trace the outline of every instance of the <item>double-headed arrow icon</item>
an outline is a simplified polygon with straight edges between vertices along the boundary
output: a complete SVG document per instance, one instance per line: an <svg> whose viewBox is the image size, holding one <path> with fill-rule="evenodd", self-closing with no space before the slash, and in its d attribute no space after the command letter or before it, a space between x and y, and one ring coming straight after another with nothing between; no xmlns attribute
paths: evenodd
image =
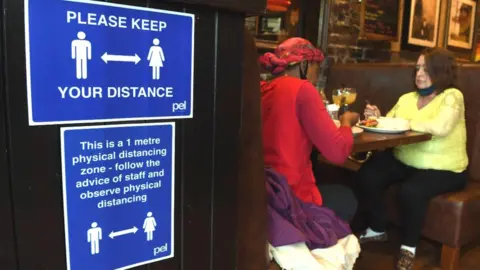
<svg viewBox="0 0 480 270"><path fill-rule="evenodd" d="M135 234L138 230L138 228L134 226L133 228L128 229L116 232L112 231L109 235L110 238L113 239L116 237L129 234Z"/></svg>
<svg viewBox="0 0 480 270"><path fill-rule="evenodd" d="M108 62L132 62L136 64L138 64L138 61L139 63L141 59L136 53L134 56L126 55L118 55L108 54L106 51L101 57L104 62L108 64Z"/></svg>

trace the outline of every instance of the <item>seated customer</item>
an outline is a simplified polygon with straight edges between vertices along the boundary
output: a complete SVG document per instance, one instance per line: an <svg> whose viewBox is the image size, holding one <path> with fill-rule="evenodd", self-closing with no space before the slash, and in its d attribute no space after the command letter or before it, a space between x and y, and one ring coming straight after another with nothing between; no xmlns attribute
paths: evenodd
<svg viewBox="0 0 480 270"><path fill-rule="evenodd" d="M431 141L397 147L391 151L377 153L360 168L359 174L365 198L369 201L370 226L360 238L360 243L388 240L385 232L387 221L383 199L383 191L395 183L400 183L399 198L400 215L402 228L402 243L396 269L409 270L413 268L416 247L420 239L429 200L440 194L461 190L465 187L467 180L466 170L468 163L466 148L466 130L464 101L462 93L455 87L456 71L455 57L445 49L438 48L425 50L417 61L415 81L417 90L403 95L386 117L409 119L411 130L433 134ZM365 116L375 115L380 117L380 112L376 106L367 106Z"/></svg>
<svg viewBox="0 0 480 270"><path fill-rule="evenodd" d="M290 38L276 48L275 53L267 53L259 59L261 64L271 72L272 80L261 82L263 134L264 165L273 169L284 176L295 195L302 201L328 207L345 220L351 220L356 210L357 202L352 191L344 187L326 188L324 192L335 192L324 197L332 199L323 201L314 178L310 156L312 149L312 144L329 160L336 163L343 163L348 157L352 150L353 140L351 126L358 121L358 113L347 112L340 118L341 126L337 127L330 117L319 94L316 89L308 80L316 80L318 63L322 61L324 57L321 51L313 46L309 41L301 38Z"/></svg>

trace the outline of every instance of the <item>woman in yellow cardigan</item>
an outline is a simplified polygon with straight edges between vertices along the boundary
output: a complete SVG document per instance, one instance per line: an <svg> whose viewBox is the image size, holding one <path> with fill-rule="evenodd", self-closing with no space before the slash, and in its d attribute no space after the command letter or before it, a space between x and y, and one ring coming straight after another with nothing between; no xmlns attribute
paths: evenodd
<svg viewBox="0 0 480 270"><path fill-rule="evenodd" d="M461 190L467 183L467 167L465 111L463 95L455 86L456 74L456 64L453 56L446 49L437 48L424 51L417 61L415 77L416 91L408 93L400 97L397 103L386 116L410 120L411 130L433 134L433 140L426 142L397 147L390 151L374 154L370 160L363 165L359 172L359 176L365 197L369 200L368 208L370 216L369 227L364 234L360 236L360 243L388 240L385 231L387 223L383 200L383 191L391 185L400 182L399 200L402 228L402 243L397 263L397 270L409 270L413 268L416 247L419 241L429 200L440 194ZM380 112L377 107L368 105L365 111L366 116L376 115L380 117Z"/></svg>

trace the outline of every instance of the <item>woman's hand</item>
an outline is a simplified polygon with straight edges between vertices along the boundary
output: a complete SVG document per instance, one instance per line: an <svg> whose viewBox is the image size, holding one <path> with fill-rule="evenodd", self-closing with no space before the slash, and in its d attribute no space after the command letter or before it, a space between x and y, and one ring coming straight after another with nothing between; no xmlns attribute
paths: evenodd
<svg viewBox="0 0 480 270"><path fill-rule="evenodd" d="M359 120L359 114L354 112L347 111L345 112L344 112L340 118L341 127L342 126L347 126L351 127L357 124Z"/></svg>
<svg viewBox="0 0 480 270"><path fill-rule="evenodd" d="M374 105L367 104L367 105L364 111L364 115L366 119L367 119L372 116L379 117L381 116L381 113L378 107Z"/></svg>

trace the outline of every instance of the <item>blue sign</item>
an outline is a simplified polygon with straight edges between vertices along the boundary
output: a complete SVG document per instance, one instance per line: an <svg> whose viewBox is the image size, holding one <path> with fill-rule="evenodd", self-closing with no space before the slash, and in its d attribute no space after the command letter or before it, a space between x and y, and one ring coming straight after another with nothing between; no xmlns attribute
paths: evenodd
<svg viewBox="0 0 480 270"><path fill-rule="evenodd" d="M100 270L127 269L174 257L174 193L175 123L142 124L61 128L65 233L68 270Z"/></svg>
<svg viewBox="0 0 480 270"><path fill-rule="evenodd" d="M90 0L25 0L25 35L29 121L29 125L45 125L70 123L105 122L132 120L193 118L193 68L194 46L194 15L190 14Z"/></svg>

